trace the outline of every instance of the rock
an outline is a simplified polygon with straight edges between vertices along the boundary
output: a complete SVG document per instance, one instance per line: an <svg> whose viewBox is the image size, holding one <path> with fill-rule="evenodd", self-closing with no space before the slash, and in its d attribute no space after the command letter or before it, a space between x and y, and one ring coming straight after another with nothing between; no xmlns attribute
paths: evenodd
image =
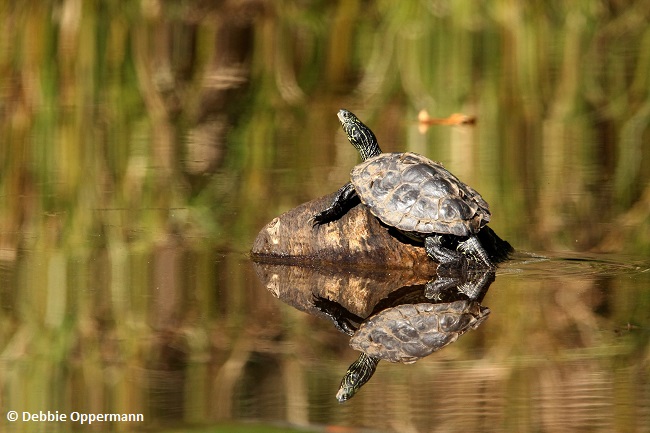
<svg viewBox="0 0 650 433"><path fill-rule="evenodd" d="M320 297L335 301L357 315L366 317L380 300L403 287L419 287L422 292L426 283L435 276L414 275L410 270L393 270L389 272L383 272L355 269L344 272L331 266L318 267L312 266L301 266L272 263L253 263L254 270L262 283L274 296L295 308L313 315L325 317L323 313L314 306L314 297Z"/></svg>
<svg viewBox="0 0 650 433"><path fill-rule="evenodd" d="M334 264L338 266L419 270L426 274L434 273L437 266L427 255L422 245L401 236L395 230L382 225L361 203L354 206L341 219L319 226L313 226L312 216L329 205L333 199L334 193L303 204L275 218L262 229L255 240L250 254L254 260L271 261L285 261L290 260L295 263Z"/></svg>
<svg viewBox="0 0 650 433"><path fill-rule="evenodd" d="M355 205L339 219L326 224L313 226L312 216L327 207L333 199L334 193L303 204L275 218L263 228L255 239L251 252L252 260L261 261L325 266L329 265L337 268L372 269L407 269L418 275L432 275L437 270L437 264L426 254L422 242L415 241L405 236L395 229L384 225L362 204ZM486 225L476 234L494 264L505 261L514 250L507 241L503 240Z"/></svg>

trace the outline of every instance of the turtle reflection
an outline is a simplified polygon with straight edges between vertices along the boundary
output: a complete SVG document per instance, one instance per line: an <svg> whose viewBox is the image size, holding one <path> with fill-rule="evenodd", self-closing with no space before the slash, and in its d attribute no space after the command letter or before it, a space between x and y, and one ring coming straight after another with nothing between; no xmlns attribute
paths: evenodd
<svg viewBox="0 0 650 433"><path fill-rule="evenodd" d="M320 296L314 296L314 306L328 316L339 330L350 336L350 347L361 352L357 360L350 365L341 382L340 388L336 396L340 403L351 398L373 375L380 360L393 362L412 363L452 343L469 330L475 329L488 318L490 309L479 304L494 279L494 272L490 270L483 272L453 272L433 280L424 285L405 287L394 292L379 302L367 318L362 318L350 312L338 303Z"/></svg>

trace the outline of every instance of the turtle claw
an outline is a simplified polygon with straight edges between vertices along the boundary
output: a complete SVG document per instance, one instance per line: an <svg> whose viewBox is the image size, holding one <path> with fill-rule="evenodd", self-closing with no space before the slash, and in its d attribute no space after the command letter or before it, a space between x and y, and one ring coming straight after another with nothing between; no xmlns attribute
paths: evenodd
<svg viewBox="0 0 650 433"><path fill-rule="evenodd" d="M491 261L486 250L482 246L475 235L469 238L465 241L458 244L457 249L461 254L467 258L469 266L476 265L482 268L492 269L496 268Z"/></svg>
<svg viewBox="0 0 650 433"><path fill-rule="evenodd" d="M332 220L333 219L329 218L332 208L330 207L318 213L313 215L310 219L310 220L312 224L312 228L326 224L332 221Z"/></svg>
<svg viewBox="0 0 650 433"><path fill-rule="evenodd" d="M435 236L430 236L425 239L425 249L429 257L436 261L441 265L459 265L462 257L460 253L444 246L443 245L443 238L439 235L433 235Z"/></svg>
<svg viewBox="0 0 650 433"><path fill-rule="evenodd" d="M458 286L458 279L456 278L442 276L438 275L436 279L431 281L427 282L424 293L425 297L435 302L443 302L443 293L448 290Z"/></svg>
<svg viewBox="0 0 650 433"><path fill-rule="evenodd" d="M449 248L449 245L445 245L445 241L441 235L428 236L425 240L425 249L428 255L442 266L453 268L459 268L466 265L468 269L494 269L494 265L491 261L487 253L476 236L472 236L457 245L455 249Z"/></svg>
<svg viewBox="0 0 650 433"><path fill-rule="evenodd" d="M316 227L321 225L322 223L319 218L320 214L319 212L318 214L312 215L308 220L311 224L312 228L316 228Z"/></svg>
<svg viewBox="0 0 650 433"><path fill-rule="evenodd" d="M344 215L348 211L350 207L358 201L358 197L352 183L348 182L338 190L330 206L320 212L313 215L312 220L313 221L312 228L338 219Z"/></svg>

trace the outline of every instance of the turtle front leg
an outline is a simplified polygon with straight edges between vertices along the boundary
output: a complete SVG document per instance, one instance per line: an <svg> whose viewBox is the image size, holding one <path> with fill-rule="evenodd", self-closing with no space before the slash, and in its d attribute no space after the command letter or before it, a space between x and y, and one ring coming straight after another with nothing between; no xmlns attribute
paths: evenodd
<svg viewBox="0 0 650 433"><path fill-rule="evenodd" d="M313 216L313 220L314 226L319 225L333 221L341 217L349 210L351 202L357 197L356 192L352 183L348 182L338 190L330 206L322 211Z"/></svg>
<svg viewBox="0 0 650 433"><path fill-rule="evenodd" d="M457 250L462 252L462 254L473 260L476 264L481 265L485 266L478 266L482 268L493 269L495 266L491 261L487 252L481 244L476 235L473 235L466 240L458 244Z"/></svg>

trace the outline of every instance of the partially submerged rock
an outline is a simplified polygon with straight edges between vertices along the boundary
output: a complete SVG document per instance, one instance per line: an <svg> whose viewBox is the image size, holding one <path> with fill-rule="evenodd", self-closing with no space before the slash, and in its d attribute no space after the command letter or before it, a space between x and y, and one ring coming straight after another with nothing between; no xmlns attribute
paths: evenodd
<svg viewBox="0 0 650 433"><path fill-rule="evenodd" d="M363 204L357 204L339 219L323 225L313 225L312 216L329 205L335 194L331 194L300 205L274 219L262 229L255 240L250 254L254 260L299 264L326 265L340 267L376 269L408 269L417 274L430 275L436 271L437 265L426 253L422 244L405 237L396 230L380 223ZM499 238L488 226L484 226L477 236L494 264L504 261L513 250L509 243Z"/></svg>
<svg viewBox="0 0 650 433"><path fill-rule="evenodd" d="M252 257L257 260L269 261L290 259L294 263L304 263L335 264L339 266L419 270L427 274L435 272L436 264L427 255L423 247L407 239L399 239L393 235L394 230L384 226L361 204L354 206L341 218L326 224L313 226L312 216L329 205L335 194L331 194L303 204L275 218L262 229L255 240L251 252Z"/></svg>

